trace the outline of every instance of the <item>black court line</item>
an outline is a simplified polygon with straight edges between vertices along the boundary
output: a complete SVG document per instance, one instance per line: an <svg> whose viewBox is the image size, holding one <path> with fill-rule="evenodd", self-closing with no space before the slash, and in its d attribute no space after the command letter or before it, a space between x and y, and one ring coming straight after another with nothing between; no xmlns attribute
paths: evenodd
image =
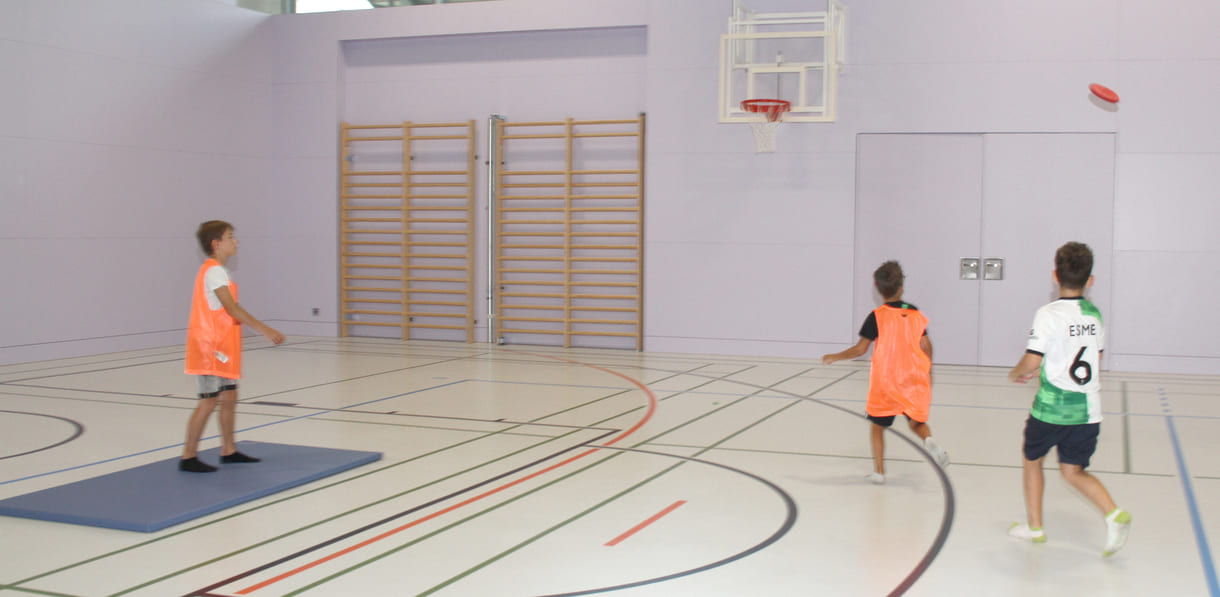
<svg viewBox="0 0 1220 597"><path fill-rule="evenodd" d="M336 536L275 560L248 570L198 590L185 594L184 597L206 597L208 592L277 566L390 522L470 492L494 482L516 474L572 451L589 447L591 443L613 435L620 430L612 430L586 442L578 443L487 479L445 495Z"/></svg>
<svg viewBox="0 0 1220 597"><path fill-rule="evenodd" d="M83 434L84 430L84 426L80 423L74 420L59 416L40 413L6 410L0 410L0 412L23 415L38 416L55 419L66 422L74 427L74 433L69 437L56 443L51 444L43 447L21 453L4 456L0 456L1 460L23 456L51 449L65 444L74 440Z"/></svg>
<svg viewBox="0 0 1220 597"><path fill-rule="evenodd" d="M795 502L791 496L780 487L768 480L752 473L723 464L691 457L639 449L607 446L596 446L600 449L637 453L676 459L716 467L745 476L764 485L776 493L784 504L785 516L781 525L769 536L757 544L720 560L691 569L663 576L616 585L563 593L546 595L541 597L567 597L599 593L638 587L676 579L704 572L736 561L769 547L789 532L795 524L798 510ZM669 470L656 474L655 479Z"/></svg>
<svg viewBox="0 0 1220 597"><path fill-rule="evenodd" d="M943 548L955 519L956 498L951 482L943 469L937 465L926 449L905 435L892 428L886 428L887 432L907 443L928 462L940 481L944 497L944 506L941 523L934 541L925 554L912 570L889 595L895 596L904 595L927 570ZM684 374L737 384L786 395L795 398L823 405L865 421L866 416L850 409L827 401L782 390L749 382L730 379L692 372ZM634 366L638 369L671 373L676 372L645 366ZM862 369L855 369L833 383L862 371Z"/></svg>
<svg viewBox="0 0 1220 597"><path fill-rule="evenodd" d="M183 358L180 354L174 358L148 361L141 363L137 363L125 365L117 365L96 369L80 371L66 372L50 375L45 375L9 380L0 382L0 385L20 385L21 382L27 382L36 380L104 372L114 371L123 369L176 362L182 362ZM243 348L243 352L249 352L259 350L265 350L276 347L273 345Z"/></svg>
<svg viewBox="0 0 1220 597"><path fill-rule="evenodd" d="M93 373L99 373L152 364L161 364L182 360L179 358L99 369L0 382L0 386L10 386L63 391L86 392L96 392L109 394L153 398L169 397L173 398L195 400L194 396L183 396L159 394L138 393L76 388L48 385L21 383L27 381ZM317 388L420 368L461 360L467 357L444 358L436 357L440 360L362 375L305 386L300 386L280 391L239 398L239 403L246 404L270 396ZM273 345L249 350L274 348Z"/></svg>

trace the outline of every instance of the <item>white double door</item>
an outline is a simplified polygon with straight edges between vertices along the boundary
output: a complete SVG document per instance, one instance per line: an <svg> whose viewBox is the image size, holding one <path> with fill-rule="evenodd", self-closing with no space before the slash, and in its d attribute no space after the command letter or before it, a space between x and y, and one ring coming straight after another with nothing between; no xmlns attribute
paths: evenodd
<svg viewBox="0 0 1220 597"><path fill-rule="evenodd" d="M906 275L904 298L927 314L936 363L1011 367L1021 356L1035 309L1058 296L1052 276L1054 250L1069 240L1087 243L1094 251L1096 285L1086 294L1104 313L1108 313L1113 230L1115 138L1113 134L863 134L858 136L855 235L855 319L858 326L881 301L872 284L872 272L882 261L899 260ZM977 277L963 276L962 259L978 261ZM1002 260L1002 273L984 266L984 260Z"/></svg>

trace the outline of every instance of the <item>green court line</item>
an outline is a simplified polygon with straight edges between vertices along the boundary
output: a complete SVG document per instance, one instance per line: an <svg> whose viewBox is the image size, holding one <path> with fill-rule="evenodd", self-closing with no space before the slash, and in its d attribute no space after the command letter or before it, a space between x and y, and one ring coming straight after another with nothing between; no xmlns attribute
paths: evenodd
<svg viewBox="0 0 1220 597"><path fill-rule="evenodd" d="M559 529L594 512L681 467L690 461L683 460L656 473L561 522L474 566L453 577L418 594L418 597L429 595L465 578L474 573L516 552ZM797 405L800 401L792 401L716 442L697 451L692 457L697 458L784 411ZM779 385L803 374L802 372L771 384L768 388L760 388L730 404L736 404L770 388ZM671 429L655 437L659 437L677 430L722 409L716 409ZM615 454L572 473L576 474L606 462L619 454ZM565 476L539 488L539 490L573 475ZM635 444L636 447L649 443L651 439ZM840 380L836 380L814 392L820 391Z"/></svg>
<svg viewBox="0 0 1220 597"><path fill-rule="evenodd" d="M434 481L382 499L263 541L174 572L113 594L111 597L122 595L240 554L333 520L408 494L498 461L584 430L575 430L570 433L561 435L483 463ZM504 430L497 431L443 448L332 484L278 500L181 531L70 565L20 582L24 582L59 572L153 543L157 541L188 532L266 507L299 497L373 474L476 441L501 434L524 425L518 425ZM556 412L533 419L528 423L535 423L560 414L604 401L637 390L633 388L617 392ZM609 417L590 426L595 426L640 409L638 407L620 414Z"/></svg>
<svg viewBox="0 0 1220 597"><path fill-rule="evenodd" d="M179 575L220 561L285 538L300 532L311 529L380 504L405 496L478 469L482 467L520 454L578 432L573 432L533 444L493 459L409 489L331 516L282 534L233 551L128 588L113 594L109 597L117 597L164 581ZM378 473L397 466L455 448L462 445L497 435L503 432L494 432L402 461L365 474ZM278 501L266 505L272 505L359 478L366 475L362 475Z"/></svg>
<svg viewBox="0 0 1220 597"><path fill-rule="evenodd" d="M0 584L0 591L4 591L9 590L24 593L49 596L54 597L84 597L79 595L54 592L29 588L18 587L14 585L8 585Z"/></svg>
<svg viewBox="0 0 1220 597"><path fill-rule="evenodd" d="M1131 460L1131 444L1129 406L1128 383L1124 380L1121 384L1121 414L1122 418L1123 448L1123 472L1128 474L1132 471Z"/></svg>
<svg viewBox="0 0 1220 597"><path fill-rule="evenodd" d="M566 474L526 492L452 523L404 544L311 583L285 595L285 597L293 596L325 584L368 565L476 518L480 517L610 461L624 453L618 452ZM417 597L431 594L524 547L548 534L605 506L681 466L685 460L669 467L612 496L576 515L551 527L505 551L421 593ZM701 420L770 388L761 388L719 408L710 410L705 413L641 442L635 443L635 448ZM704 381L689 390L720 381L732 381L725 378L740 374L755 367L749 367ZM696 456L702 454L753 426L751 425L698 452ZM795 401L769 414L754 425L799 403ZM801 372L771 385L779 385L805 373ZM666 399L687 393L683 391L670 395ZM838 379L817 391L834 384Z"/></svg>
<svg viewBox="0 0 1220 597"><path fill-rule="evenodd" d="M320 487L282 498L185 529L84 560L19 581L15 585L24 583L117 555L234 518L248 513L331 488L370 475L377 474L396 467L477 441L505 433L525 425L518 425L502 430L491 432L423 454ZM263 544L259 543L208 561L207 564L233 556ZM564 434L522 449L521 451L532 449L568 435ZM331 518L337 518L380 503L374 502ZM585 403L586 406L622 393L617 393ZM267 541L283 538L293 533L288 533ZM193 566L178 573L190 571L200 566ZM510 453L500 458L507 458L516 454ZM315 524L321 524L332 520L327 519ZM392 496L384 499L393 499L399 496ZM299 531L310 527L302 527ZM489 464L495 460L483 464ZM461 474L465 471L454 474Z"/></svg>
<svg viewBox="0 0 1220 597"><path fill-rule="evenodd" d="M286 593L284 597L289 597L322 585L381 559L426 540L438 534L515 502L591 468L624 454L619 452L600 460L589 464L583 467L500 503L461 519L391 550L360 562L315 581L290 593ZM647 407L641 406L596 422L591 426L596 426ZM750 369L751 367L724 375L721 379L709 379L695 386L697 388L719 381L726 377L740 373ZM683 394L683 392L677 392L659 401ZM726 406L707 413L699 418L728 407Z"/></svg>

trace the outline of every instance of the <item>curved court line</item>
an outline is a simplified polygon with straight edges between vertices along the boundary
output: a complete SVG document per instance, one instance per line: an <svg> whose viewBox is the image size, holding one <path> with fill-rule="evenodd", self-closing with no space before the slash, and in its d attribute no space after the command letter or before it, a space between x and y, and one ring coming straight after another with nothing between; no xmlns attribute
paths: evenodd
<svg viewBox="0 0 1220 597"><path fill-rule="evenodd" d="M42 451L51 449L70 442L82 435L84 431L84 426L78 422L67 418L49 414L6 410L0 410L0 412L6 413L46 417L63 421L68 423L75 428L75 432L69 437L56 443L32 450L21 453L4 456L0 456L0 460L8 459L31 454Z"/></svg>
<svg viewBox="0 0 1220 597"><path fill-rule="evenodd" d="M325 563L378 542L393 535L476 502L522 483L540 476L597 452L601 448L592 448L550 466L504 484L423 517L389 530L370 538L302 565L276 576L237 591L237 595L247 595ZM580 365L617 376L636 386L645 393L648 403L644 416L631 427L625 430L603 446L610 446L633 434L650 420L656 411L657 398L648 386L635 379L620 373L598 366L553 356L522 352L520 353Z"/></svg>
<svg viewBox="0 0 1220 597"><path fill-rule="evenodd" d="M933 543L913 569L888 595L892 596L904 595L927 570L943 548L949 534L955 514L955 492L946 473L926 450L913 440L890 427L886 431L906 442L922 454L940 480L945 500L941 524ZM845 407L816 398L757 384L692 372L687 375L711 378L726 382L735 383L758 389L767 390L830 407L865 421L867 417ZM841 380L857 372L853 371L837 380Z"/></svg>
<svg viewBox="0 0 1220 597"><path fill-rule="evenodd" d="M654 578L617 585L564 593L549 594L541 597L567 597L605 592L637 587L675 579L699 573L725 565L753 554L771 545L788 533L795 524L797 516L797 506L792 497L780 487L768 480L755 474L723 464L692 457L632 448L602 446L598 449L606 449L645 454L678 459L719 468L748 477L766 486L778 495L783 502L786 510L784 521L772 534L757 544L733 555L695 568Z"/></svg>
<svg viewBox="0 0 1220 597"><path fill-rule="evenodd" d="M460 380L385 397L371 400L335 409L327 409L305 415L283 419L240 429L235 433L241 433L265 427L274 426L327 414L342 412L347 409L441 388L464 382ZM181 447L183 443L177 443L102 460L50 471L9 480L0 481L0 486L90 467L176 448ZM221 436L212 435L200 439L204 441L214 439Z"/></svg>
<svg viewBox="0 0 1220 597"><path fill-rule="evenodd" d="M940 480L944 497L944 505L941 524L931 546L912 570L888 595L892 596L904 595L928 569L945 545L955 517L955 493L947 475L926 450L913 440L891 428L886 428L887 432L907 443L923 456ZM725 377L687 371L681 372L639 365L624 364L619 366L632 367L637 369L670 373L679 373L721 381L769 391L829 407L867 422L867 417L845 407L820 399L770 387ZM835 381L839 381L858 372L854 370Z"/></svg>

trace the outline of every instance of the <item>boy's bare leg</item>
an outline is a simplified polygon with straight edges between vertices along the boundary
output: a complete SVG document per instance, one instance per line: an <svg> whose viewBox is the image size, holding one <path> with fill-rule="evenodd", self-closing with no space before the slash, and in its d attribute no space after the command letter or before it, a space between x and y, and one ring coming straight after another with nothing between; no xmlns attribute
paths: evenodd
<svg viewBox="0 0 1220 597"><path fill-rule="evenodd" d="M874 464L875 472L880 475L885 475L884 458L884 438L885 428L870 421L870 440Z"/></svg>
<svg viewBox="0 0 1220 597"><path fill-rule="evenodd" d="M1105 517L1107 532L1106 544L1102 556L1111 556L1126 544L1132 517L1129 513L1117 507L1106 488L1097 478L1085 471L1082 466L1071 464L1061 464L1060 468L1062 476L1074 488L1082 494L1099 508Z"/></svg>
<svg viewBox="0 0 1220 597"><path fill-rule="evenodd" d="M919 422L912 419L909 421L910 429L921 439L927 440L926 439L931 436L930 426L923 422Z"/></svg>
<svg viewBox="0 0 1220 597"><path fill-rule="evenodd" d="M1027 521L1030 529L1042 529L1042 504L1044 488L1043 458L1033 461L1023 458L1023 482L1024 496L1027 513Z"/></svg>
<svg viewBox="0 0 1220 597"><path fill-rule="evenodd" d="M182 459L186 460L196 457L198 445L208 420L216 407L216 398L202 398L197 401L196 409L192 413L188 421Z"/></svg>
<svg viewBox="0 0 1220 597"><path fill-rule="evenodd" d="M220 402L219 422L222 438L220 454L224 456L232 454L236 451L235 438L235 426L237 394L236 390L229 390L220 393L218 398Z"/></svg>
<svg viewBox="0 0 1220 597"><path fill-rule="evenodd" d="M1109 514L1117 507L1104 485L1095 477L1086 471L1080 465L1066 464L1060 464L1060 473L1068 483L1098 507L1104 516Z"/></svg>

